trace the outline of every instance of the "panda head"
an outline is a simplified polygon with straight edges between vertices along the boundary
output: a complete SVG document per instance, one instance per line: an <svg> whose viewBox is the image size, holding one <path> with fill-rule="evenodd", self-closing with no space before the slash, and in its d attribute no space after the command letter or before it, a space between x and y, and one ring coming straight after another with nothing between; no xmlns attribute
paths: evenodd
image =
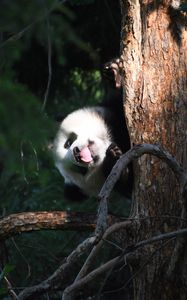
<svg viewBox="0 0 187 300"><path fill-rule="evenodd" d="M100 165L101 165L105 157L107 149L111 143L111 139L109 130L105 122L101 116L92 108L88 108L86 109L82 109L75 111L67 116L62 122L58 133L54 143L54 152L56 159L58 168L62 168L68 170L79 170L75 166L86 169L90 168L91 169Z"/></svg>

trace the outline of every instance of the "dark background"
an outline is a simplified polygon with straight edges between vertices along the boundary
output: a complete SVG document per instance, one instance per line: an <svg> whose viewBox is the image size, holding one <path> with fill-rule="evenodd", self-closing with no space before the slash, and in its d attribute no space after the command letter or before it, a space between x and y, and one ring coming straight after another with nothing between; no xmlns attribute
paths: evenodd
<svg viewBox="0 0 187 300"><path fill-rule="evenodd" d="M96 1L92 0L61 1L49 0L36 0L32 1L22 0L17 1L1 0L0 5L0 164L0 217L14 213L26 211L57 210L91 211L96 213L97 201L92 199L79 203L66 202L63 198L63 179L54 166L53 158L48 146L53 139L57 129L58 125L55 119L58 114L65 115L76 108L101 102L104 94L101 70L104 63L119 55L120 33L120 24L121 20L119 3L115 0ZM22 287L31 286L48 277L60 264L63 260L88 233L66 232L40 232L21 235L0 244L0 299L8 299L7 288L2 277L6 274L18 294ZM61 299L61 293L52 292L49 299ZM115 213L121 212L119 205L114 204ZM104 256L106 257L111 247L107 247ZM80 268L82 262L74 268ZM46 299L45 295L38 299Z"/></svg>

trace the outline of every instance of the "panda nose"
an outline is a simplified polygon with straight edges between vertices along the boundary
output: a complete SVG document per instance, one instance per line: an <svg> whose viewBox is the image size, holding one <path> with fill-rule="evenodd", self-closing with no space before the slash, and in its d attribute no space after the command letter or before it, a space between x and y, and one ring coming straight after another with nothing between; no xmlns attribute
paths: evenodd
<svg viewBox="0 0 187 300"><path fill-rule="evenodd" d="M80 151L78 147L74 147L73 149L73 153L75 158L77 162L80 162Z"/></svg>
<svg viewBox="0 0 187 300"><path fill-rule="evenodd" d="M80 151L78 147L74 147L73 150L73 152L75 156L79 155Z"/></svg>

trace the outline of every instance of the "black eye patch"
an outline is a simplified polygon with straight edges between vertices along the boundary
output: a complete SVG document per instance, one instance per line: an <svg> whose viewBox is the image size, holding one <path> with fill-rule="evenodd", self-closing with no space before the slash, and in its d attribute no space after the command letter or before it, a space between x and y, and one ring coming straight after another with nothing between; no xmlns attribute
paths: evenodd
<svg viewBox="0 0 187 300"><path fill-rule="evenodd" d="M64 147L64 148L68 149L71 145L72 143L73 142L69 139L65 142Z"/></svg>
<svg viewBox="0 0 187 300"><path fill-rule="evenodd" d="M73 142L77 139L77 135L76 134L72 132L73 133L70 133L69 137L66 141L64 145L64 148L69 149Z"/></svg>

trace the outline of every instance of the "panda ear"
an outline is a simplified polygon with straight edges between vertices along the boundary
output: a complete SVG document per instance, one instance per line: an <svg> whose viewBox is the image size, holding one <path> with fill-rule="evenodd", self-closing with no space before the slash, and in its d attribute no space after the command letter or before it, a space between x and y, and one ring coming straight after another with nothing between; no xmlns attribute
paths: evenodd
<svg viewBox="0 0 187 300"><path fill-rule="evenodd" d="M61 123L65 118L67 116L61 113L58 113L54 115L54 120L59 123Z"/></svg>

